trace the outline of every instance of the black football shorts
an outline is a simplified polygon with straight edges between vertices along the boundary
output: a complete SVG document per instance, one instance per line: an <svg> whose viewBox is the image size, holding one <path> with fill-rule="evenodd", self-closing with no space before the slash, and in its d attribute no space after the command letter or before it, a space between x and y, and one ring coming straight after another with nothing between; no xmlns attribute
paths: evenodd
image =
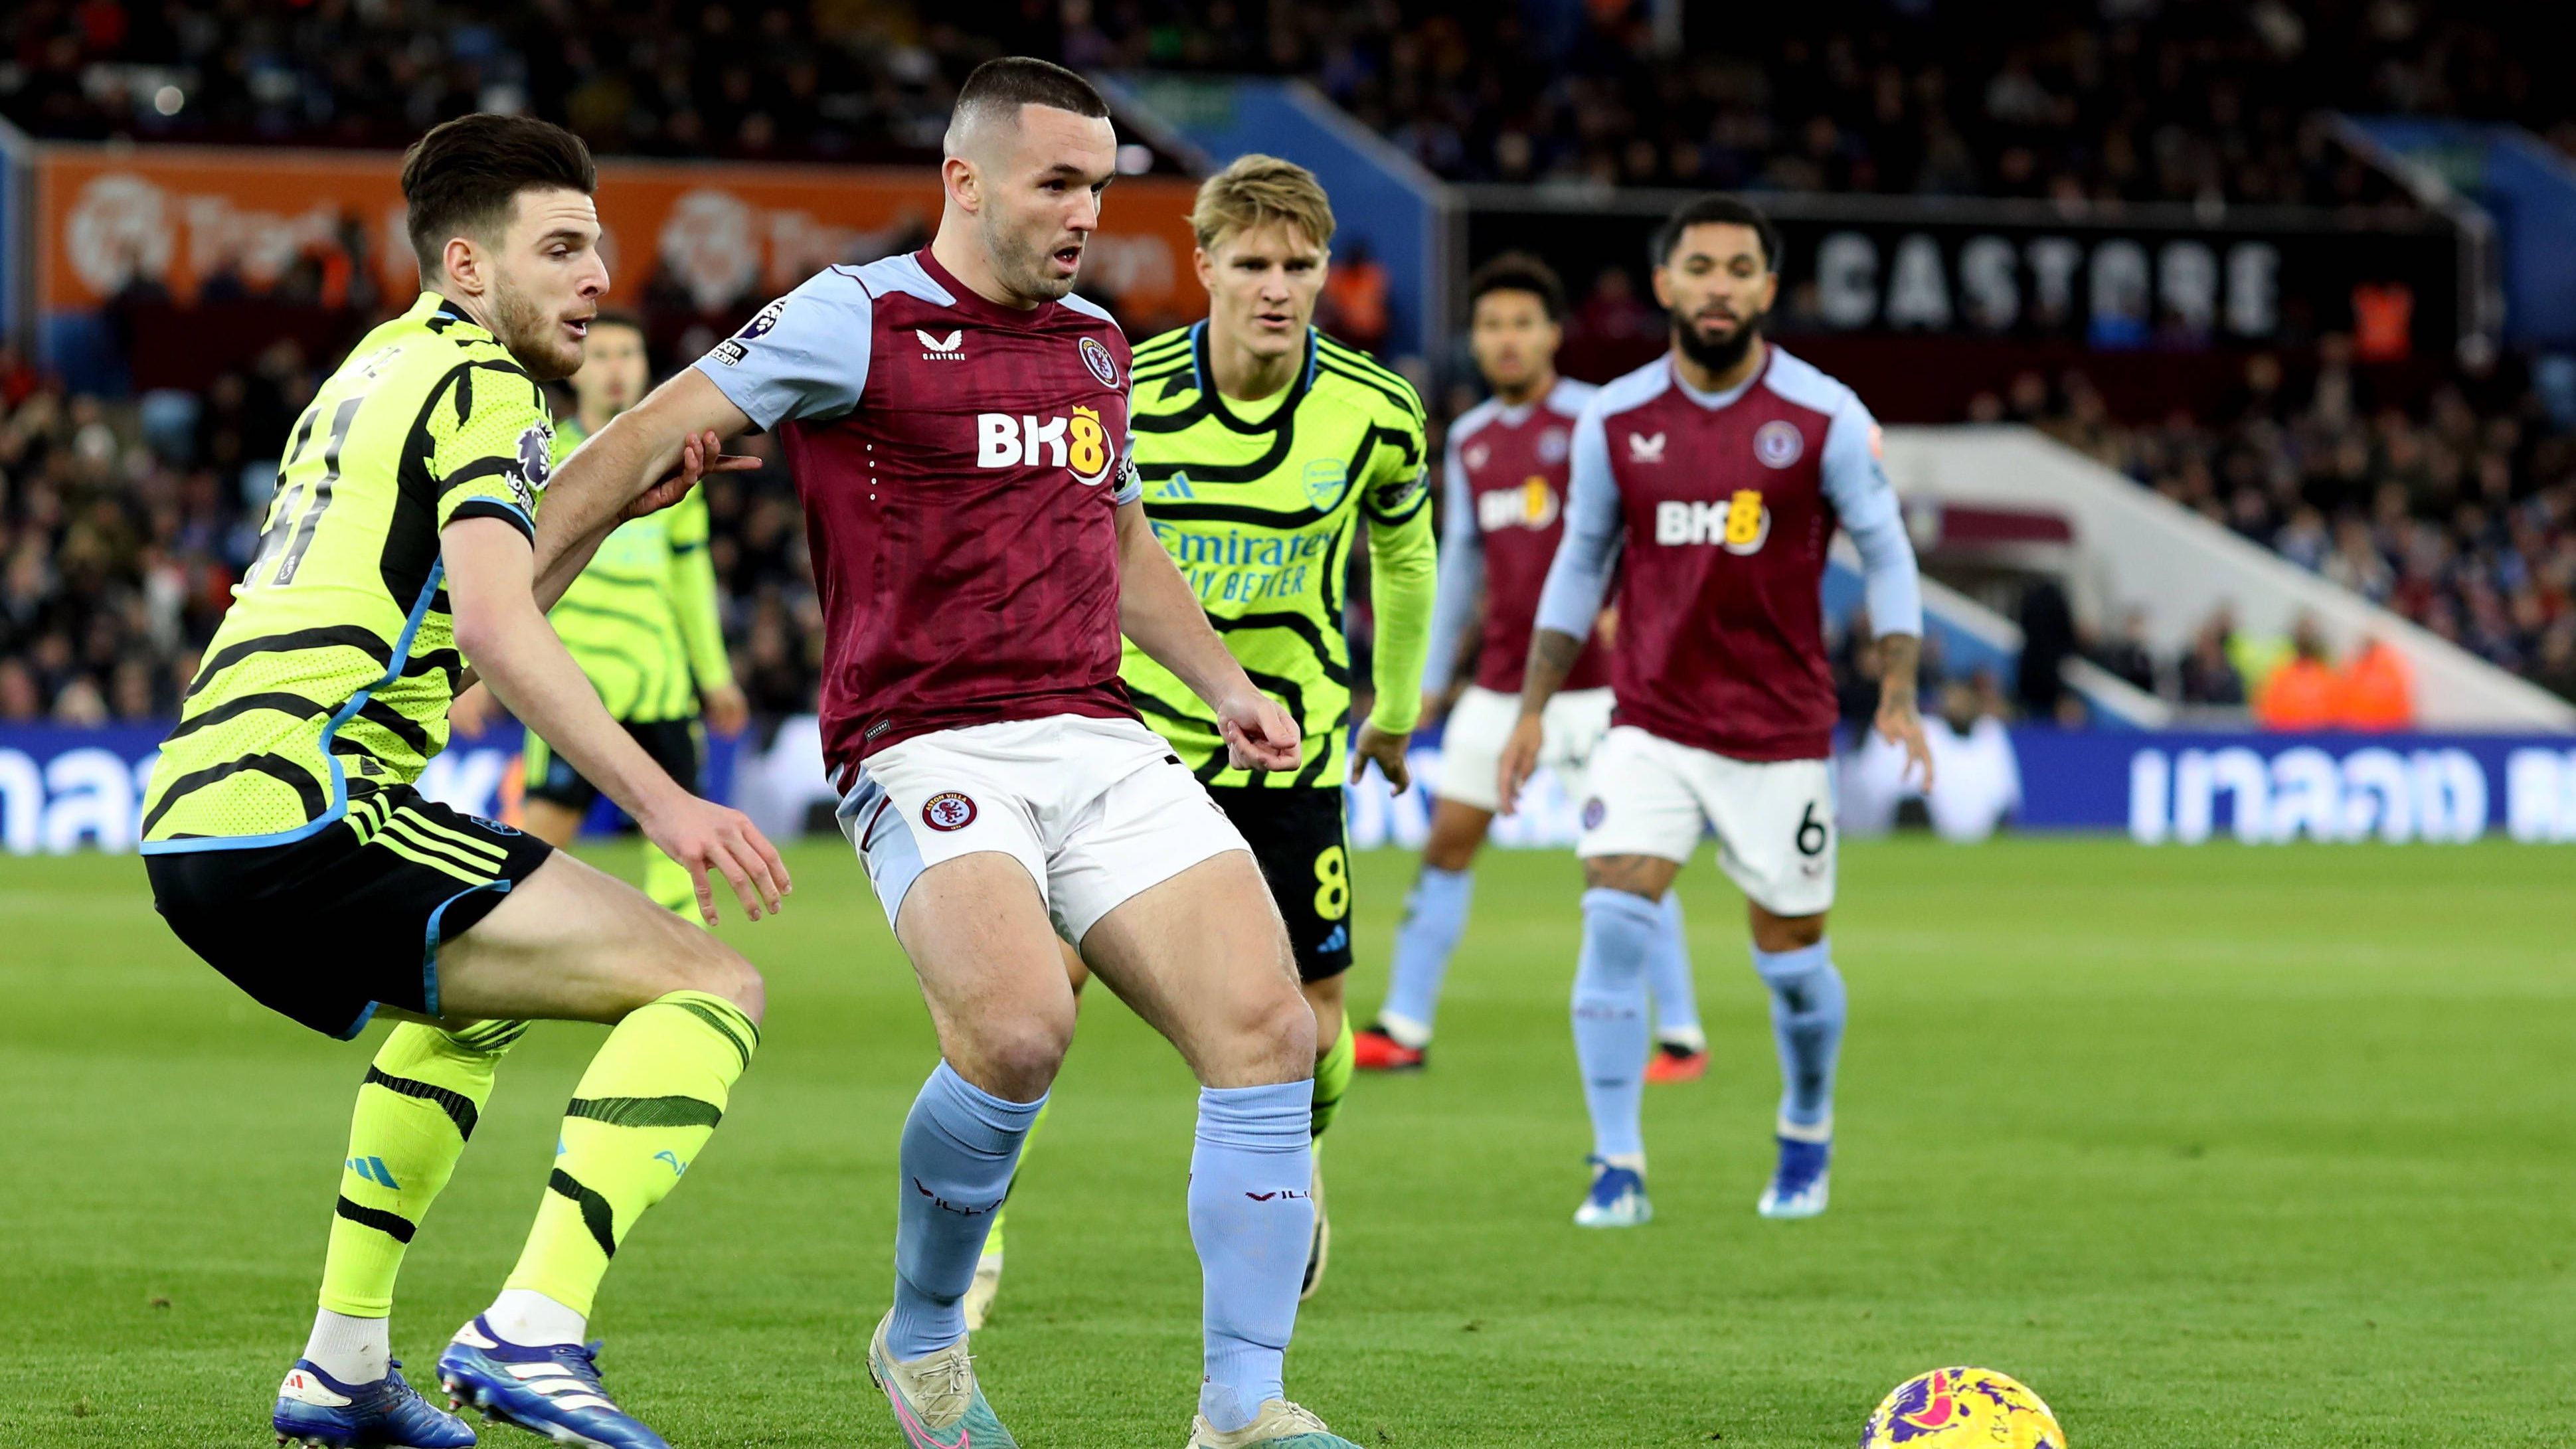
<svg viewBox="0 0 2576 1449"><path fill-rule="evenodd" d="M1350 923L1352 891L1343 788L1336 784L1319 787L1209 787L1207 792L1247 840L1285 921L1301 981L1312 983L1343 975L1353 963Z"/></svg>
<svg viewBox="0 0 2576 1449"><path fill-rule="evenodd" d="M146 856L156 906L183 942L257 1001L317 1031L346 1040L359 1034L380 1004L439 1016L438 946L472 928L553 852L543 840L425 799L406 785L354 797L349 820L372 827L364 840L351 823L335 821L303 841L246 849L203 849Z"/></svg>

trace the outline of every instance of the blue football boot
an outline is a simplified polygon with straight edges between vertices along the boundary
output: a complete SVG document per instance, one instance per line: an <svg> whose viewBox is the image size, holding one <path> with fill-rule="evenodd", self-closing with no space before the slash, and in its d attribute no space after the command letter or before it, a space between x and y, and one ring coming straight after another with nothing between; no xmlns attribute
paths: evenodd
<svg viewBox="0 0 2576 1449"><path fill-rule="evenodd" d="M1777 1139L1779 1152L1775 1175L1758 1200L1757 1211L1765 1218L1784 1219L1810 1218L1825 1212L1828 1202L1831 1141L1809 1142L1782 1136Z"/></svg>
<svg viewBox="0 0 2576 1449"><path fill-rule="evenodd" d="M370 1446L401 1446L405 1449L464 1449L477 1443L473 1431L458 1417L435 1407L406 1383L395 1360L384 1379L361 1385L343 1384L306 1360L298 1360L282 1382L271 1421L280 1443L328 1446L332 1449L366 1449Z"/></svg>
<svg viewBox="0 0 2576 1449"><path fill-rule="evenodd" d="M1588 1228L1625 1228L1643 1225L1651 1220L1652 1210L1641 1173L1594 1156L1588 1159L1595 1173L1587 1196L1574 1215L1575 1225Z"/></svg>
<svg viewBox="0 0 2576 1449"><path fill-rule="evenodd" d="M598 1342L531 1347L507 1343L479 1316L458 1332L439 1360L439 1379L457 1408L470 1403L493 1417L562 1443L597 1449L668 1449L665 1439L621 1409L603 1389L596 1364Z"/></svg>

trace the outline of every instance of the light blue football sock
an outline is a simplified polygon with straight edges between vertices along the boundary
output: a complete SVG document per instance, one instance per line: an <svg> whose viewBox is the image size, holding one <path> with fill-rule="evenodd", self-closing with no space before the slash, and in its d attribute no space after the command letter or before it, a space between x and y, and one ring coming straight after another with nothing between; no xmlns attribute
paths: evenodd
<svg viewBox="0 0 2576 1449"><path fill-rule="evenodd" d="M1667 891L1660 904L1664 927L1646 967L1655 1015L1655 1036L1660 1040L1704 1051L1706 1040L1699 1016L1681 902L1677 891Z"/></svg>
<svg viewBox="0 0 2576 1449"><path fill-rule="evenodd" d="M1573 1033L1598 1157L1613 1159L1643 1156L1641 1104L1644 1072L1650 1043L1647 1010L1646 964L1665 928L1665 914L1657 904L1623 891L1595 887L1582 895L1584 933L1572 997Z"/></svg>
<svg viewBox="0 0 2576 1449"><path fill-rule="evenodd" d="M1006 1198L1021 1146L1045 1102L1012 1103L976 1088L943 1061L929 1076L906 1119L899 1149L900 1179L893 1314L888 1329L888 1348L898 1361L910 1361L960 1341L966 1334L962 1304L993 1217Z"/></svg>
<svg viewBox="0 0 2576 1449"><path fill-rule="evenodd" d="M1188 1221L1203 1273L1204 1374L1199 1411L1221 1432L1249 1426L1267 1399L1283 1397L1284 1352L1292 1336L1314 1218L1311 1190L1310 1080L1262 1086L1202 1089L1188 1192Z"/></svg>
<svg viewBox="0 0 2576 1449"><path fill-rule="evenodd" d="M1407 912L1396 936L1388 991L1380 1014L1427 1033L1433 1023L1443 980L1467 921L1473 886L1472 872L1441 870L1425 865L1407 901ZM1404 1043L1417 1048L1423 1041Z"/></svg>
<svg viewBox="0 0 2576 1449"><path fill-rule="evenodd" d="M1843 982L1832 962L1827 941L1783 953L1768 953L1757 947L1752 951L1755 968L1772 993L1771 1011L1784 1085L1780 1108L1783 1135L1823 1137L1831 1128L1833 1086L1846 1016L1846 996Z"/></svg>

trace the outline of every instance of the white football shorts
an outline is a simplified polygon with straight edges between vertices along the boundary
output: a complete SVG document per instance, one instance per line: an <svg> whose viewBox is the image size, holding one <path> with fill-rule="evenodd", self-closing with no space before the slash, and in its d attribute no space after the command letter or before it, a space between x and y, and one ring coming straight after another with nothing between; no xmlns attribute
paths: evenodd
<svg viewBox="0 0 2576 1449"><path fill-rule="evenodd" d="M890 924L896 923L912 883L929 867L967 854L992 850L1012 856L1027 870L1058 931L1076 945L1104 915L1140 893L1221 852L1250 847L1166 742L1135 721L1059 715L934 732L898 742L870 756L839 804L837 822L864 862Z"/></svg>
<svg viewBox="0 0 2576 1449"><path fill-rule="evenodd" d="M1436 797L1490 812L1497 811L1499 758L1519 717L1519 697L1473 685L1463 692L1450 712L1443 734ZM1540 764L1556 774L1567 798L1582 798L1584 769L1609 727L1614 704L1613 690L1606 687L1557 693L1542 713L1543 738Z"/></svg>
<svg viewBox="0 0 2576 1449"><path fill-rule="evenodd" d="M1828 759L1751 762L1675 743L1630 725L1611 728L1590 761L1577 854L1585 858L1635 854L1687 863L1706 823L1718 837L1720 866L1752 902L1781 917L1821 914L1833 904L1838 839Z"/></svg>

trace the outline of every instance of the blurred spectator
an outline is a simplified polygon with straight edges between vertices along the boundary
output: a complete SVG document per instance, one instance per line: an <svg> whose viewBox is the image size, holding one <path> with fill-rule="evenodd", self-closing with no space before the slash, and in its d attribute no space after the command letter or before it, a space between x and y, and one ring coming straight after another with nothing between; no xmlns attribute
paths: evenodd
<svg viewBox="0 0 2576 1449"><path fill-rule="evenodd" d="M2564 698L2576 701L2576 617L2562 619L2543 635L2531 675L2534 682Z"/></svg>
<svg viewBox="0 0 2576 1449"><path fill-rule="evenodd" d="M2576 614L2576 431L2560 424L2533 383L2511 366L2451 376L2411 409L2375 402L2347 339L2323 338L2311 373L2292 380L2269 354L2249 361L2247 383L2216 424L2179 416L2154 425L2124 425L2109 417L2097 392L2079 374L2063 379L2055 393L2036 375L2016 383L2008 410L2169 498L2508 670L2531 671L2551 630ZM2287 641L2241 638L2233 643L2236 669L2244 679L2260 679L2287 649Z"/></svg>
<svg viewBox="0 0 2576 1449"><path fill-rule="evenodd" d="M2178 668L2178 693L2186 705L2240 709L2247 702L2244 683L2229 655L2230 624L2223 612L2204 624Z"/></svg>
<svg viewBox="0 0 2576 1449"><path fill-rule="evenodd" d="M1598 343L1616 343L1663 338L1668 326L1663 312L1636 292L1634 281L1626 267L1604 267L1596 277L1592 288L1574 310L1569 329L1577 339Z"/></svg>
<svg viewBox="0 0 2576 1449"><path fill-rule="evenodd" d="M2337 722L2347 728L2368 731L2396 731L2411 727L2415 723L2412 671L2404 656L2383 638L2371 637L2345 666L2338 681Z"/></svg>
<svg viewBox="0 0 2576 1449"><path fill-rule="evenodd" d="M2147 614L2144 609L2132 607L2123 614L2118 635L2092 651L2093 661L2109 672L2142 691L2155 693L2158 685L2155 661L2147 642Z"/></svg>
<svg viewBox="0 0 2576 1449"><path fill-rule="evenodd" d="M0 722L31 723L43 718L42 701L34 675L25 663L15 658L0 658Z"/></svg>
<svg viewBox="0 0 2576 1449"><path fill-rule="evenodd" d="M2254 710L2257 721L2269 730L2308 731L2330 728L2339 721L2342 685L2332 664L2317 620L2304 613L2294 624L2291 656L2265 675L2255 695Z"/></svg>
<svg viewBox="0 0 2576 1449"><path fill-rule="evenodd" d="M1363 351L1376 352L1382 348L1390 327L1388 273L1371 252L1365 241L1351 240L1333 256L1322 300L1321 326L1336 337Z"/></svg>
<svg viewBox="0 0 2576 1449"><path fill-rule="evenodd" d="M2061 674L2066 660L2077 652L2077 639L2072 610L2064 592L2055 582L2041 578L2025 588L2018 608L2023 640L2014 685L2014 698L2028 719L2051 722L2058 718L2060 705L2067 693Z"/></svg>

